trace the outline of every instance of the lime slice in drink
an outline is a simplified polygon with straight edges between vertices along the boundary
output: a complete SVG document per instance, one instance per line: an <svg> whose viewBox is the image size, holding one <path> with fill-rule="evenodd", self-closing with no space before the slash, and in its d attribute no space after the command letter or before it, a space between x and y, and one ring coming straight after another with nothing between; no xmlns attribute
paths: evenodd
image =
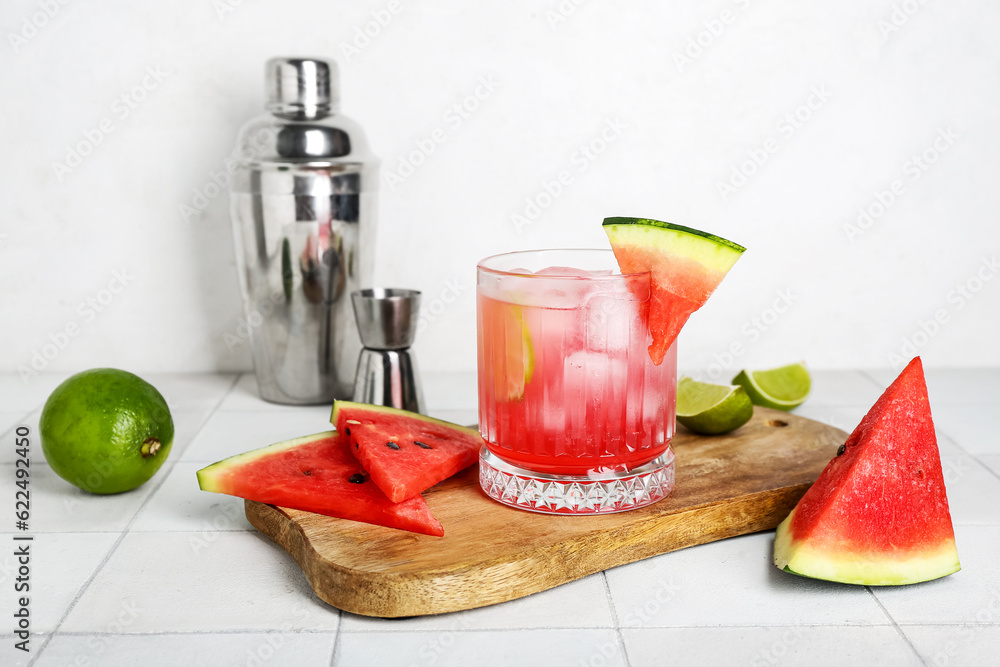
<svg viewBox="0 0 1000 667"><path fill-rule="evenodd" d="M491 341L503 341L503 345L494 345L492 349L492 370L496 400L503 401L517 401L523 398L525 385L531 380L534 369L534 355L532 343L528 328L524 320L521 306L511 304L501 303L496 311L493 326L499 329L491 334Z"/></svg>
<svg viewBox="0 0 1000 667"><path fill-rule="evenodd" d="M733 383L743 387L755 405L781 410L788 411L800 405L806 400L811 388L811 378L806 366L801 362L767 370L749 371L743 370L733 379Z"/></svg>
<svg viewBox="0 0 1000 667"><path fill-rule="evenodd" d="M753 414L753 404L743 387L704 383L696 381L689 377L683 377L678 381L677 390L676 417L677 421L693 432L708 435L717 435L733 431L749 421Z"/></svg>

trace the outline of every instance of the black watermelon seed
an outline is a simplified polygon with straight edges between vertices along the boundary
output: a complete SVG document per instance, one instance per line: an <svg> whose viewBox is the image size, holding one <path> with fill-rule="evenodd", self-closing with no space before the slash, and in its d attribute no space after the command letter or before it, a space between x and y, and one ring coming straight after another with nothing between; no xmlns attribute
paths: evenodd
<svg viewBox="0 0 1000 667"><path fill-rule="evenodd" d="M351 434L351 432L349 428L345 428L344 431L344 433L348 436L352 435Z"/></svg>
<svg viewBox="0 0 1000 667"><path fill-rule="evenodd" d="M349 482L353 484L360 484L365 482L365 476L361 473L355 473L349 478Z"/></svg>
<svg viewBox="0 0 1000 667"><path fill-rule="evenodd" d="M425 443L418 441L414 441L414 444L419 447L425 449L432 449L431 446Z"/></svg>
<svg viewBox="0 0 1000 667"><path fill-rule="evenodd" d="M307 470L303 471L303 473L305 476L311 476L311 470Z"/></svg>
<svg viewBox="0 0 1000 667"><path fill-rule="evenodd" d="M846 444L842 444L838 449L837 452L837 456L839 456L845 453L846 449Z"/></svg>
<svg viewBox="0 0 1000 667"><path fill-rule="evenodd" d="M400 449L399 445L391 441L386 443L386 446L394 450L400 450Z"/></svg>

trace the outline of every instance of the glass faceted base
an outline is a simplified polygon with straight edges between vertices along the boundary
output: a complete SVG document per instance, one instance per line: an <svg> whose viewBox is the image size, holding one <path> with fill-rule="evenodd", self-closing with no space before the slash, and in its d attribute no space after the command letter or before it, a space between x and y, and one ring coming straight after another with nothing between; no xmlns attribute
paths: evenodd
<svg viewBox="0 0 1000 667"><path fill-rule="evenodd" d="M575 515L606 514L626 511L650 505L666 497L674 487L674 455L671 447L655 460L629 471L600 473L586 476L553 475L531 471L508 463L495 455L484 446L480 453L480 486L488 496L501 503L516 508L541 513Z"/></svg>

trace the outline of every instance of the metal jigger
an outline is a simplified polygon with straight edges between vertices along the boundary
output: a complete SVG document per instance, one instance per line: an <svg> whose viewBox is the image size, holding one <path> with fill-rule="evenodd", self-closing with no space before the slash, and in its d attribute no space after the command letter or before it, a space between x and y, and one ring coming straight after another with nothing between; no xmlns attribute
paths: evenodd
<svg viewBox="0 0 1000 667"><path fill-rule="evenodd" d="M416 362L408 350L415 338L421 292L413 290L390 288L374 288L354 291L351 295L358 328L363 346L358 362L353 393L353 401L394 407L420 413L423 404L423 397L417 373Z"/></svg>

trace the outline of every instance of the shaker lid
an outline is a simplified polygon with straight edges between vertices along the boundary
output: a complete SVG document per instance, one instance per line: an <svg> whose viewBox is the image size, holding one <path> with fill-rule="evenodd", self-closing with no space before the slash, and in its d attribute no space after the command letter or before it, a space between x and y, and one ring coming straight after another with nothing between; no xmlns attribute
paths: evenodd
<svg viewBox="0 0 1000 667"><path fill-rule="evenodd" d="M318 58L290 57L278 57L268 60L266 66L267 108L277 115L302 118L310 118L321 117L337 111L339 106L339 77L337 65L334 61Z"/></svg>

